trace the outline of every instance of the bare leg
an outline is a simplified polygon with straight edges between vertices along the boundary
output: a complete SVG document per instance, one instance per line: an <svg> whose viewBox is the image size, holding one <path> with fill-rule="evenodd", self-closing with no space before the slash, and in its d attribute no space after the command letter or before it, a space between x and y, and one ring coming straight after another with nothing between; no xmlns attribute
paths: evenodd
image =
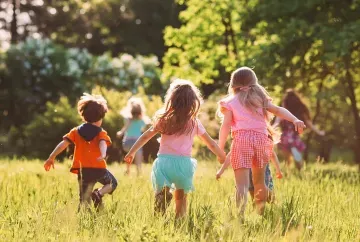
<svg viewBox="0 0 360 242"><path fill-rule="evenodd" d="M239 210L239 214L241 219L243 219L247 202L247 194L249 186L249 169L245 168L241 168L234 171L235 176L236 188L236 204Z"/></svg>
<svg viewBox="0 0 360 242"><path fill-rule="evenodd" d="M80 211L81 207L88 208L90 208L91 202L91 196L93 188L95 184L94 182L88 183L84 182L81 180L79 180L80 200L79 209Z"/></svg>
<svg viewBox="0 0 360 242"><path fill-rule="evenodd" d="M129 175L130 173L131 164L128 164L127 162L126 167L125 175Z"/></svg>
<svg viewBox="0 0 360 242"><path fill-rule="evenodd" d="M101 195L101 196L105 196L104 195L112 192L113 190L112 186L110 185L112 184L108 184L104 185L101 189L100 187L98 190Z"/></svg>
<svg viewBox="0 0 360 242"><path fill-rule="evenodd" d="M253 167L252 169L254 189L254 193L255 203L257 207L258 213L261 215L263 215L265 207L265 204L267 200L268 193L268 189L265 184L265 165L263 168L259 168Z"/></svg>
<svg viewBox="0 0 360 242"><path fill-rule="evenodd" d="M143 159L143 154L142 150L139 150L135 155L135 156L134 160L137 168L137 175L140 175L141 173L142 168L141 170Z"/></svg>
<svg viewBox="0 0 360 242"><path fill-rule="evenodd" d="M184 216L185 216L187 208L187 199L186 194L185 194L183 189L177 189L175 192L175 204L176 218L180 218Z"/></svg>

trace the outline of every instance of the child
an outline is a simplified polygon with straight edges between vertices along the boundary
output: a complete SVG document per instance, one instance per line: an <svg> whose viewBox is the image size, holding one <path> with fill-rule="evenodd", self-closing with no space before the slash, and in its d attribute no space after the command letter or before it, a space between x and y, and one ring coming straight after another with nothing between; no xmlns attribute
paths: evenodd
<svg viewBox="0 0 360 242"><path fill-rule="evenodd" d="M295 126L296 130L301 134L305 125L287 110L281 107L276 106L271 103L271 99L269 95L266 91L258 82L255 72L251 69L247 67L242 67L232 72L229 88L229 96L218 103L223 121L220 129L219 138L219 146L223 151L230 130L231 130L233 139L229 158L234 171L236 184L236 197L237 205L240 209L240 217L242 221L247 201L247 193L249 185L249 170L252 169L252 178L254 185L255 201L259 214L263 214L265 203L267 199L267 191L265 183L265 166L270 159L273 149L273 141L268 137L267 124L269 117L268 111L292 122Z"/></svg>
<svg viewBox="0 0 360 242"><path fill-rule="evenodd" d="M127 153L141 135L144 128L149 122L149 118L145 114L145 108L141 99L133 97L128 102L126 107L121 111L121 115L125 118L125 124L123 128L117 133L117 136L120 137L124 135L123 142L123 148ZM135 155L135 158L134 158L137 169L138 176L141 172L141 165L143 161L143 153L141 148ZM130 174L130 164L127 164L126 174Z"/></svg>
<svg viewBox="0 0 360 242"><path fill-rule="evenodd" d="M280 126L282 130L281 141L279 145L280 149L282 150L286 158L287 164L289 165L291 161L291 156L295 157L294 158L296 167L300 170L303 165L302 153L306 147L305 143L301 140L300 136L296 133L291 123L285 120L282 120L278 118L275 122L274 126L280 123ZM324 136L325 132L316 128L312 123L309 110L300 97L293 89L288 89L284 97L282 102L282 106L287 109L292 113L298 118L304 120L305 124L313 131L320 136Z"/></svg>
<svg viewBox="0 0 360 242"><path fill-rule="evenodd" d="M199 110L202 99L199 90L194 86L192 82L178 79L171 84L166 94L164 108L158 111L154 119L153 126L142 135L130 150L125 158L126 163L131 163L137 151L157 133L161 133L160 148L158 153L158 157L154 162L151 175L153 187L155 191L155 211L164 213L172 198L170 191L170 186L175 185L175 205L177 218L184 216L186 212L186 194L193 189L193 177L197 165L197 161L191 157L191 153L194 137L197 135L217 157L222 164L225 159L225 153L221 151L217 144L207 133L200 121L196 118Z"/></svg>
<svg viewBox="0 0 360 242"><path fill-rule="evenodd" d="M85 122L79 126L74 128L67 134L63 138L63 140L57 146L46 161L44 165L45 170L48 171L54 166L54 161L57 155L67 148L71 144L75 144L73 163L70 171L78 175L79 188L80 192L80 205L89 205L92 198L95 208L98 209L102 206L102 197L106 194L111 194L117 188L117 181L113 175L106 169L106 164L105 160L107 148L112 142L106 132L101 128L102 120L108 110L106 101L102 96L94 95L84 94L78 103L78 112ZM98 182L104 185L102 188L92 191L93 187Z"/></svg>

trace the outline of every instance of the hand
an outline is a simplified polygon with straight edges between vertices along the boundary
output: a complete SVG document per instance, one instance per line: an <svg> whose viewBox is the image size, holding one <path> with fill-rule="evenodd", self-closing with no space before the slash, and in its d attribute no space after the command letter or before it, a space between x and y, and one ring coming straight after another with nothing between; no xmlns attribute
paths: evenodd
<svg viewBox="0 0 360 242"><path fill-rule="evenodd" d="M54 159L50 158L49 158L45 161L44 166L45 170L48 171L52 168L51 167L54 169L55 169L54 166Z"/></svg>
<svg viewBox="0 0 360 242"><path fill-rule="evenodd" d="M303 121L302 121L298 119L293 122L293 123L295 127L295 129L300 135L303 131L305 127L306 129L306 127Z"/></svg>
<svg viewBox="0 0 360 242"><path fill-rule="evenodd" d="M120 138L123 136L123 132L122 131L118 131L116 134L117 137Z"/></svg>
<svg viewBox="0 0 360 242"><path fill-rule="evenodd" d="M218 181L221 177L223 173L223 170L222 169L218 170L218 171L216 175L216 178Z"/></svg>
<svg viewBox="0 0 360 242"><path fill-rule="evenodd" d="M283 173L280 171L276 173L276 177L279 179L282 179L283 177Z"/></svg>
<svg viewBox="0 0 360 242"><path fill-rule="evenodd" d="M217 159L221 165L222 164L225 162L226 158L226 156L223 156L219 157L218 155Z"/></svg>
<svg viewBox="0 0 360 242"><path fill-rule="evenodd" d="M131 164L134 158L134 155L129 153L125 156L124 160L126 163Z"/></svg>

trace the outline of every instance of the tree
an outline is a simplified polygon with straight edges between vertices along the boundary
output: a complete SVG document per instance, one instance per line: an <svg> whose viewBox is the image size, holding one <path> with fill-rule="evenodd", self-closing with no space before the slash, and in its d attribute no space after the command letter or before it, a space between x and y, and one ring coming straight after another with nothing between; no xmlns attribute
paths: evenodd
<svg viewBox="0 0 360 242"><path fill-rule="evenodd" d="M154 54L161 59L165 51L164 42L162 36L163 29L168 25L174 26L178 26L179 22L176 17L181 8L171 0L166 1L158 0L114 0L104 1L90 0L92 1L62 0L11 0L12 4L1 4L3 7L2 15L10 19L9 10L12 9L13 16L10 24L4 19L4 29L10 32L13 43L26 39L26 37L37 37L48 38L60 44L70 47L87 48L91 54L100 55L107 51L116 56L123 53L147 55ZM29 19L24 23L19 25L18 21L20 14L22 19Z"/></svg>
<svg viewBox="0 0 360 242"><path fill-rule="evenodd" d="M279 98L284 89L291 87L298 89L304 94L315 111L314 120L322 123L336 144L341 147L354 147L356 151L359 164L360 142L358 97L359 89L357 84L359 80L359 42L360 26L358 17L359 7L359 0L341 2L328 0L300 1L293 0L261 1L255 0L239 1L235 4L231 1L208 1L191 0L178 2L187 5L187 9L180 13L180 19L183 23L180 28L168 27L165 32L165 43L169 48L164 58L164 65L163 70L166 76L178 76L191 79L198 84L211 84L210 92L217 88L225 89L225 85L228 81L229 73L239 66L247 65L254 68L262 84L266 87ZM350 124L346 122L339 127L338 121L348 115L348 111L352 112L354 119ZM347 132L352 126L357 134L355 141L353 135ZM317 146L317 140L313 140L312 145ZM337 137L344 137L340 141Z"/></svg>

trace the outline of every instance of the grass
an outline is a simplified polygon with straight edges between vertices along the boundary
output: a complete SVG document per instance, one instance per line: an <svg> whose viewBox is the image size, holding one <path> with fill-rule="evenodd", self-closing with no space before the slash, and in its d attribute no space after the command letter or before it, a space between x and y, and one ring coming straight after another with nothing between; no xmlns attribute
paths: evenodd
<svg viewBox="0 0 360 242"><path fill-rule="evenodd" d="M0 241L204 241L360 241L360 195L359 191L360 177L357 168L341 164L315 164L307 166L303 173L299 174L294 170L286 171L284 179L275 181L277 203L267 206L264 217L258 216L250 204L247 208L247 217L244 225L238 223L235 206L233 176L230 168L220 182L215 180L215 172L218 165L214 162L200 162L198 168L195 180L196 191L190 195L188 216L181 221L174 221L174 208L172 206L165 217L154 217L153 212L153 195L149 178L151 166L146 164L143 177L136 177L134 173L128 178L123 175L124 165L111 165L109 168L118 179L119 185L114 195L104 198L106 209L100 213L77 213L78 191L76 176L69 173L69 163L56 165L56 169L47 173L43 171L41 162L34 160L13 160L1 159L0 164Z"/></svg>

